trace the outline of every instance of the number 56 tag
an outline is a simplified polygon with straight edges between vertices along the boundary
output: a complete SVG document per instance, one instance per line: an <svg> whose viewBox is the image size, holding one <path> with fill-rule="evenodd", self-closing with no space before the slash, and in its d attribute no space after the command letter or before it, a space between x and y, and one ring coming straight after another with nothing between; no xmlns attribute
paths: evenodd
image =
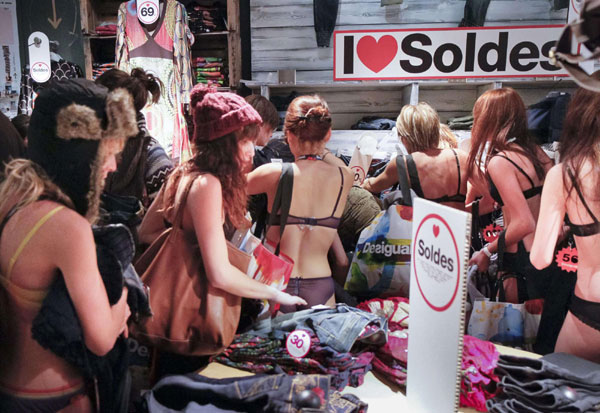
<svg viewBox="0 0 600 413"><path fill-rule="evenodd" d="M563 248L557 253L556 258L556 262L560 268L564 271L569 272L577 272L578 260L578 254L577 249L570 246Z"/></svg>
<svg viewBox="0 0 600 413"><path fill-rule="evenodd" d="M136 4L137 8L137 16L139 21L143 24L151 24L157 21L159 14L159 0L137 0Z"/></svg>
<svg viewBox="0 0 600 413"><path fill-rule="evenodd" d="M287 351L291 357L298 358L302 358L308 354L311 345L310 336L306 331L302 330L295 330L290 333L286 341L286 347Z"/></svg>

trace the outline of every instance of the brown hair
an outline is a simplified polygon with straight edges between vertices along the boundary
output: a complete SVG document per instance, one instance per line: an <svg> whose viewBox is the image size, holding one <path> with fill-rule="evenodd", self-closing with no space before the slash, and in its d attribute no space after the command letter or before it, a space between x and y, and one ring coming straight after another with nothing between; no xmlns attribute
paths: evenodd
<svg viewBox="0 0 600 413"><path fill-rule="evenodd" d="M226 219L237 228L247 227L245 218L247 201L246 184L247 186L246 176L242 169L239 154L239 143L249 139L254 139L259 130L258 125L252 124L217 139L209 141L195 142L195 156L187 162L183 169L179 167L174 173L174 180L178 181L182 172L207 172L218 178L222 186L223 207ZM174 203L174 193L173 193L169 203Z"/></svg>
<svg viewBox="0 0 600 413"><path fill-rule="evenodd" d="M262 119L263 124L271 125L272 129L276 129L279 125L279 116L276 107L269 100L264 97L260 95L248 95L245 99L259 114Z"/></svg>
<svg viewBox="0 0 600 413"><path fill-rule="evenodd" d="M130 75L123 71L116 69L109 70L97 78L95 82L106 87L111 91L117 88L125 88L132 95L136 111L140 111L145 107L148 102L148 95L151 94L152 98L152 103L157 103L160 98L162 83L158 78L140 68L134 68Z"/></svg>
<svg viewBox="0 0 600 413"><path fill-rule="evenodd" d="M301 141L318 142L324 139L331 127L332 120L327 103L318 95L306 95L295 98L290 104L285 117L284 130L293 133Z"/></svg>
<svg viewBox="0 0 600 413"><path fill-rule="evenodd" d="M568 191L569 197L575 183L581 189L581 180L580 173L584 162L588 160L594 165L598 165L600 161L600 93L580 87L575 93L569 105L564 123L559 146L560 160L563 164L563 179L565 183L569 182ZM567 168L572 171L576 181L574 183L567 174ZM600 70L591 75L592 79L600 80ZM600 188L596 185L595 197L600 197ZM592 178L596 183L599 177L594 167L593 172L596 175Z"/></svg>
<svg viewBox="0 0 600 413"><path fill-rule="evenodd" d="M440 142L440 123L438 114L429 104L422 102L415 105L405 105L402 109L397 119L396 125L398 136L402 139L408 152L422 151L438 147Z"/></svg>
<svg viewBox="0 0 600 413"><path fill-rule="evenodd" d="M536 155L536 144L533 137L528 133L526 111L525 104L517 92L511 88L501 88L488 91L478 98L473 108L474 122L471 137L471 147L467 164L467 177L482 185L486 177L479 166L484 166L487 171L487 164L493 155L503 151L513 151L521 154L531 161L539 179L544 178L544 171L542 163ZM508 141L513 138L516 146L510 146ZM481 164L485 156L485 165Z"/></svg>

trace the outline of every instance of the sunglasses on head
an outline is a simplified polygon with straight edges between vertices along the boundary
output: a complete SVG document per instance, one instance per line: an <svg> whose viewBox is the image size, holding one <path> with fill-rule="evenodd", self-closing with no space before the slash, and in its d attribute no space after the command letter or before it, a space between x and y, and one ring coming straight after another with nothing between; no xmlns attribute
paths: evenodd
<svg viewBox="0 0 600 413"><path fill-rule="evenodd" d="M565 26L563 31L555 46L551 51L550 55L552 63L557 66L564 68L578 85L593 91L600 92L600 80L593 79L582 69L580 68L579 63L600 57L600 0L586 0L583 5L579 20L573 22ZM578 42L583 44L587 49L591 51L591 55L585 57L579 54L572 54L572 41L573 35Z"/></svg>

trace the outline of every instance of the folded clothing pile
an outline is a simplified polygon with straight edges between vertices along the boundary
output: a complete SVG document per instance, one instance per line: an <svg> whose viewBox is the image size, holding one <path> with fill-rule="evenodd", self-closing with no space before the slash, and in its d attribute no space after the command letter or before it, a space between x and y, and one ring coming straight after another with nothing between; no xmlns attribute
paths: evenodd
<svg viewBox="0 0 600 413"><path fill-rule="evenodd" d="M284 339L256 336L248 333L237 335L232 344L221 354L213 358L214 361L236 368L257 373L317 374L332 375L331 384L334 389L341 390L347 386L356 387L362 385L366 373L371 370L371 363L373 359L373 352L364 352L356 356L349 353L340 353L328 346L322 344L313 332L307 331L311 338L311 347L307 355L301 358L292 357L287 351L285 345L288 333Z"/></svg>
<svg viewBox="0 0 600 413"><path fill-rule="evenodd" d="M379 373L389 381L402 386L406 385L407 375L409 313L410 309L408 299L401 297L391 297L384 299L373 299L359 304L358 308L387 318L390 332L386 344L376 349L373 361L373 370ZM460 404L464 407L473 407L479 411L486 411L486 401L496 395L498 378L494 372L499 355L494 345L490 342L465 335L461 368L461 387Z"/></svg>
<svg viewBox="0 0 600 413"><path fill-rule="evenodd" d="M117 25L113 23L105 22L95 28L95 31L97 35L102 36L112 36L116 35L117 29Z"/></svg>
<svg viewBox="0 0 600 413"><path fill-rule="evenodd" d="M220 86L226 86L225 77L226 72L223 58L217 57L198 57L194 59L194 69L196 73L196 82L219 87Z"/></svg>
<svg viewBox="0 0 600 413"><path fill-rule="evenodd" d="M500 356L496 373L501 379L499 385L501 393L487 402L488 411L494 413L532 413L585 412L600 411L600 365L565 353L551 353L540 359L533 359L504 355Z"/></svg>
<svg viewBox="0 0 600 413"><path fill-rule="evenodd" d="M225 8L218 3L210 4L206 4L205 2L195 1L187 5L188 21L188 25L193 34L200 33L206 33L226 30L226 25L224 17L226 14Z"/></svg>
<svg viewBox="0 0 600 413"><path fill-rule="evenodd" d="M115 68L115 64L116 63L113 62L109 63L93 63L92 66L93 69L92 74L92 79L94 80L96 79L107 71Z"/></svg>

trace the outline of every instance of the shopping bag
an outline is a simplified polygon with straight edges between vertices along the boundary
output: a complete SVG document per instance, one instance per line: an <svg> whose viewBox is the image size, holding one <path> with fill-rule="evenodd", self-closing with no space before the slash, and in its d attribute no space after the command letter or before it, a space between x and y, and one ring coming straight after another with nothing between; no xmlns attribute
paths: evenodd
<svg viewBox="0 0 600 413"><path fill-rule="evenodd" d="M264 284L269 285L283 292L286 289L292 272L294 263L292 259L283 253L275 254L275 246L268 242L264 244L248 230L243 231L236 231L229 245L234 246L243 253L249 256L246 273L249 277ZM269 313L274 314L279 310L279 303L270 303L267 299L261 300L263 307L257 318L260 318ZM232 255L230 251L230 262Z"/></svg>
<svg viewBox="0 0 600 413"><path fill-rule="evenodd" d="M364 299L369 299L379 297L399 296L408 297L410 276L412 225L412 197L407 177L412 168L417 169L411 156L399 155L396 160L399 177L400 191L396 191L389 194L385 201L387 208L378 214L370 225L361 232L353 257L345 285L345 289L351 294Z"/></svg>
<svg viewBox="0 0 600 413"><path fill-rule="evenodd" d="M372 158L378 147L376 138L368 134L366 134L361 136L356 145L348 166L354 174L354 186L360 186L364 181L371 165Z"/></svg>

